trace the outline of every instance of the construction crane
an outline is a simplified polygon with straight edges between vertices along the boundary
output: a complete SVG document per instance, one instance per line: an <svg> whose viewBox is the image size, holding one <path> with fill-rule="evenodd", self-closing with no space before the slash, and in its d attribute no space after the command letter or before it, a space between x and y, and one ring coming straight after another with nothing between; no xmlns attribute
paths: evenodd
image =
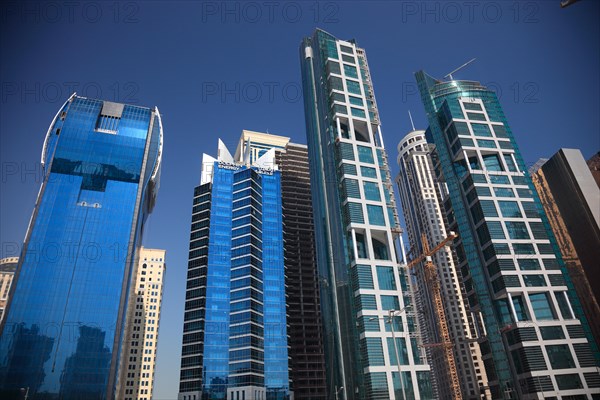
<svg viewBox="0 0 600 400"><path fill-rule="evenodd" d="M444 309L439 276L436 268L432 261L432 256L447 245L447 243L458 237L454 232L450 232L448 236L432 249L429 248L429 244L424 232L421 237L422 245L422 253L407 264L409 270L419 263L424 260L424 274L426 283L432 296L435 311L437 318L437 323L441 338L441 346L444 353L444 358L449 375L451 390L451 395L453 400L458 400L462 399L460 384L446 317Z"/></svg>

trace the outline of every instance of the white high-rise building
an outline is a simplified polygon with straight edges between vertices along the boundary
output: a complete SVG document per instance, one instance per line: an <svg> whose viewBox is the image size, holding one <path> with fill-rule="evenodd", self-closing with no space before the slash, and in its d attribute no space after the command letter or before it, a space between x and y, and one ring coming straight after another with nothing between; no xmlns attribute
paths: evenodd
<svg viewBox="0 0 600 400"><path fill-rule="evenodd" d="M390 173L380 125L380 119L365 50L358 46L354 40L340 40L318 28L313 35L302 40L300 51L315 227L317 262L320 284L329 399L432 399L430 371L420 347L411 298L411 288L406 274L403 255L398 252L401 235Z"/></svg>
<svg viewBox="0 0 600 400"><path fill-rule="evenodd" d="M129 400L152 400L160 317L164 278L166 269L165 258L166 251L158 249L149 249L141 247L140 252L138 270L135 283L135 296L130 300L133 308L129 320L129 342L126 347L129 353L128 364L124 369L125 385L122 386L125 393L120 397Z"/></svg>
<svg viewBox="0 0 600 400"><path fill-rule="evenodd" d="M9 294L14 278L15 271L18 263L19 259L18 257L9 257L0 259L0 323L4 316L8 301Z"/></svg>
<svg viewBox="0 0 600 400"><path fill-rule="evenodd" d="M409 133L399 142L397 160L400 171L396 179L398 185L409 243L415 257L422 252L422 235L424 234L430 248L434 247L445 239L449 233L445 225L442 200L447 190L446 184L437 181L432 158L432 146L427 143L424 130L414 130ZM480 399L482 394L489 395L484 388L487 384L487 378L483 367L479 345L476 341L477 336L465 297L463 284L453 253L448 245L432 255L432 260L437 269L448 329L451 340L454 345L454 357L463 399ZM438 328L435 307L431 294L427 289L423 272L423 262L415 266L413 271L419 284L415 294L415 300L422 329L423 340L426 345L429 360L440 398L449 397L450 380L442 346L437 345L443 342Z"/></svg>

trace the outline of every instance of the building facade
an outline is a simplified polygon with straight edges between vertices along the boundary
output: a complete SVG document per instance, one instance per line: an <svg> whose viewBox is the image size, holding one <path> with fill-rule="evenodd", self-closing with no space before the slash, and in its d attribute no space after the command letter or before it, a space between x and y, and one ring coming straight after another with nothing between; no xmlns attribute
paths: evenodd
<svg viewBox="0 0 600 400"><path fill-rule="evenodd" d="M130 312L128 317L126 357L126 367L122 368L121 377L123 384L119 385L121 392L119 398L126 400L152 400L155 371L163 289L166 270L165 256L167 251L158 249L150 249L142 247L139 253L139 259L135 281L135 291L130 302Z"/></svg>
<svg viewBox="0 0 600 400"><path fill-rule="evenodd" d="M18 257L8 257L6 258L0 259L0 324L3 319L5 314L9 296L10 290L13 283L16 269L18 262Z"/></svg>
<svg viewBox="0 0 600 400"><path fill-rule="evenodd" d="M413 258L423 252L422 235L424 235L430 247L434 247L448 236L442 198L447 196L447 186L438 181L434 169L433 146L429 145L425 138L425 131L417 130L409 133L399 142L397 159L399 170L397 181L410 248L414 251ZM473 323L473 317L466 302L466 296L460 273L457 268L455 256L450 247L446 246L431 256L438 273L446 320L451 342L455 344L453 349L454 359L463 399L481 399L482 395L489 398L486 392L487 380ZM421 324L423 341L428 347L428 358L431 366L438 398L451 398L452 377L441 346L443 339L438 327L438 318L435 303L431 296L421 262L412 268L418 282L415 297L419 317L423 320Z"/></svg>
<svg viewBox="0 0 600 400"><path fill-rule="evenodd" d="M290 388L285 277L280 173L275 162L275 149L269 150L252 163L246 155L241 164L235 161L223 143L219 139L218 158L203 155L201 185L195 188L194 195L186 294L179 400L221 399L258 400L270 398L287 399L292 396Z"/></svg>
<svg viewBox="0 0 600 400"><path fill-rule="evenodd" d="M153 208L159 183L162 146L162 127L159 110L79 97L74 94L57 113L46 134L41 159L44 169L44 178L27 232L17 271L18 277L2 327L0 342L0 398L25 389L29 398L66 398L111 399L116 397L118 372L125 343L126 312L133 288L135 260L141 240L143 225Z"/></svg>
<svg viewBox="0 0 600 400"><path fill-rule="evenodd" d="M540 399L545 398L568 399L590 399L600 393L600 383L595 356L597 348L588 334L589 330L579 318L581 308L540 202L495 93L477 82L452 80L444 81L438 80L421 71L415 74L429 123L428 141L436 145L438 179L448 186L448 194L442 200L450 229L461 235L454 243L470 309L482 317L474 319L491 394L494 399Z"/></svg>
<svg viewBox="0 0 600 400"><path fill-rule="evenodd" d="M315 226L315 236L320 287L329 398L352 399L432 398L430 371L418 346L417 327L411 303L411 292L397 247L400 232L392 184L382 137L379 118L365 52L352 41L340 40L321 30L316 30L312 37L305 38L300 45L300 53Z"/></svg>
<svg viewBox="0 0 600 400"><path fill-rule="evenodd" d="M600 259L600 190L580 151L572 149L562 149L534 170L530 170L533 181L557 241L563 259L582 305L583 311L594 336L596 344L600 344L600 307L597 300L600 296L600 275L597 264Z"/></svg>
<svg viewBox="0 0 600 400"><path fill-rule="evenodd" d="M314 228L308 155L307 146L288 142L285 147L285 151L276 151L276 161L281 173L281 186L284 232L284 253L285 257L290 355L290 373L296 400L327 400L326 375L323 346L323 331L321 321L319 286L316 265L316 257Z"/></svg>

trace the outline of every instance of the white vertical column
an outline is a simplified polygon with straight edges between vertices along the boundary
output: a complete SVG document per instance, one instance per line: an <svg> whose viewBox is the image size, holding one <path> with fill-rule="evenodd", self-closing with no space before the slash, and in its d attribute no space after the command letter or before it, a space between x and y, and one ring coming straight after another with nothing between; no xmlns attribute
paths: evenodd
<svg viewBox="0 0 600 400"><path fill-rule="evenodd" d="M340 139L342 138L341 131L341 125L339 117L336 117L337 135L338 139Z"/></svg>
<svg viewBox="0 0 600 400"><path fill-rule="evenodd" d="M356 261L358 264L358 254L356 237L356 233L354 228L352 228L351 231L352 239L353 243L353 247L354 255Z"/></svg>
<svg viewBox="0 0 600 400"><path fill-rule="evenodd" d="M384 148L384 144L381 130L381 126L379 124L377 128L378 134L380 145L380 147Z"/></svg>
<svg viewBox="0 0 600 400"><path fill-rule="evenodd" d="M519 320L516 313L513 302L511 294L507 292L508 302L509 300L509 306L515 322L518 322Z"/></svg>

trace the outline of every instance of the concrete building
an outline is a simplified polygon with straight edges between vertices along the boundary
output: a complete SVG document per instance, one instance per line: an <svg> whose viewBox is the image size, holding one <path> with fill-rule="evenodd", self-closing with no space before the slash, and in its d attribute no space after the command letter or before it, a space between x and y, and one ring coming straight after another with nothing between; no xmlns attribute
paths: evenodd
<svg viewBox="0 0 600 400"><path fill-rule="evenodd" d="M580 151L573 149L561 149L554 156L529 171L555 236L567 269L575 287L585 315L595 338L596 344L600 344L600 309L598 302L600 295L600 270L598 266L600 258L600 190Z"/></svg>
<svg viewBox="0 0 600 400"><path fill-rule="evenodd" d="M7 305L9 299L8 299L11 287L14 279L15 273L19 258L17 257L8 257L6 258L0 259L0 324L2 320L3 320Z"/></svg>
<svg viewBox="0 0 600 400"><path fill-rule="evenodd" d="M447 184L438 181L434 168L433 153L434 146L427 143L424 130L416 130L409 133L399 142L397 160L400 172L396 178L410 247L413 251L413 257L418 256L423 250L421 235L425 235L430 247L434 247L448 236L442 198L447 197ZM450 246L446 246L432 256L439 278L445 314L451 340L454 345L454 358L463 399L481 399L482 395L489 399L487 379L477 338L478 334L474 327L473 319L480 317L472 314L466 301L466 294L455 256ZM421 319L423 341L428 347L427 353L440 399L451 398L449 369L442 348L435 345L443 342L438 326L438 318L423 270L423 261L415 266L411 272L417 277L417 289L415 295L418 315Z"/></svg>
<svg viewBox="0 0 600 400"><path fill-rule="evenodd" d="M123 378L124 382L121 386L122 394L118 397L128 400L151 400L152 398L156 360L156 356L159 334L159 325L161 313L162 298L166 268L166 251L158 249L149 249L142 247L139 254L139 259L135 281L135 293L130 302L131 308L128 320L128 353L126 366L123 370Z"/></svg>

